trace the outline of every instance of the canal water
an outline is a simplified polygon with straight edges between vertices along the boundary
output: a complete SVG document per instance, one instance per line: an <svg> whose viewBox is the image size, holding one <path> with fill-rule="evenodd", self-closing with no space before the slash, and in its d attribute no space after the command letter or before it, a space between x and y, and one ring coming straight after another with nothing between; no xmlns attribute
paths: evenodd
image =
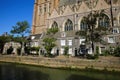
<svg viewBox="0 0 120 80"><path fill-rule="evenodd" d="M120 72L114 72L116 71L111 72L103 71L87 70L78 70L80 71L74 70L68 70L56 69L46 68L35 66L37 67L33 66L24 65L9 63L0 63L0 80L120 80Z"/></svg>

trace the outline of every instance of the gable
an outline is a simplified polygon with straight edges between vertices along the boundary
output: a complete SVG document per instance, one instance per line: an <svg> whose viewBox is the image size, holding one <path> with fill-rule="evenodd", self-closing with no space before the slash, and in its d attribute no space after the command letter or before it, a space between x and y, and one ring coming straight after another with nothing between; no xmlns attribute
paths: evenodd
<svg viewBox="0 0 120 80"><path fill-rule="evenodd" d="M75 13L71 10L70 6L66 6L66 8L63 14L63 15L67 15Z"/></svg>
<svg viewBox="0 0 120 80"><path fill-rule="evenodd" d="M82 2L82 3L79 9L78 8L78 12L80 12L81 13L90 11L90 10L86 4L84 3L86 2Z"/></svg>
<svg viewBox="0 0 120 80"><path fill-rule="evenodd" d="M59 15L56 9L54 9L51 14L49 18L54 18L59 16Z"/></svg>
<svg viewBox="0 0 120 80"><path fill-rule="evenodd" d="M95 8L93 9L96 10L105 9L111 7L103 0L98 0L98 2Z"/></svg>

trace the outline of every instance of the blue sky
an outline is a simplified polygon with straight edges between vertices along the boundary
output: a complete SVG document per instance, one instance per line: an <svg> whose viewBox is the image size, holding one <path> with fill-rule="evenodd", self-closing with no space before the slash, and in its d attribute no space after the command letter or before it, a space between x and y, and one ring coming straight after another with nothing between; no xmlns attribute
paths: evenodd
<svg viewBox="0 0 120 80"><path fill-rule="evenodd" d="M16 22L20 21L24 21L25 20L29 22L30 26L32 26L32 20L33 14L34 0L0 0L0 35L4 33L4 32L8 32L9 33L12 28L12 25L13 27L16 23Z"/></svg>

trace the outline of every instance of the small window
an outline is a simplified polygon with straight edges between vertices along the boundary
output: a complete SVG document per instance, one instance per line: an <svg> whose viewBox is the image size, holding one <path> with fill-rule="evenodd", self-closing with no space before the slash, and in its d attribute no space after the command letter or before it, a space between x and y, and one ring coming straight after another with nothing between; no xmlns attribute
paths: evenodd
<svg viewBox="0 0 120 80"><path fill-rule="evenodd" d="M61 46L65 46L66 45L65 40L61 40Z"/></svg>
<svg viewBox="0 0 120 80"><path fill-rule="evenodd" d="M117 28L113 28L112 32L114 33L112 34L119 33L119 29Z"/></svg>
<svg viewBox="0 0 120 80"><path fill-rule="evenodd" d="M66 37L66 33L64 32L62 32L61 35L61 37Z"/></svg>
<svg viewBox="0 0 120 80"><path fill-rule="evenodd" d="M80 39L80 44L85 44L85 39Z"/></svg>
<svg viewBox="0 0 120 80"><path fill-rule="evenodd" d="M68 40L68 45L71 46L72 46L72 40Z"/></svg>
<svg viewBox="0 0 120 80"><path fill-rule="evenodd" d="M32 41L34 38L35 40L35 36L31 36Z"/></svg>
<svg viewBox="0 0 120 80"><path fill-rule="evenodd" d="M34 42L34 46L37 47L38 47L38 42Z"/></svg>
<svg viewBox="0 0 120 80"><path fill-rule="evenodd" d="M115 37L111 36L112 37L108 37L108 43L115 43Z"/></svg>

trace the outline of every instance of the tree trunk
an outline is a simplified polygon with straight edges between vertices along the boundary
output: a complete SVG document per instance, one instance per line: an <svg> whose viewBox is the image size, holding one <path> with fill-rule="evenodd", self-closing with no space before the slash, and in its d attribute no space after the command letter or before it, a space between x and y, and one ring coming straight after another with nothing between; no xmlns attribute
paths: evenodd
<svg viewBox="0 0 120 80"><path fill-rule="evenodd" d="M91 32L91 45L93 55L94 53L94 47L93 36L94 38L93 33L93 27L92 25Z"/></svg>
<svg viewBox="0 0 120 80"><path fill-rule="evenodd" d="M24 42L22 42L22 43L21 47L22 45L21 50L21 56L25 53L24 48Z"/></svg>

